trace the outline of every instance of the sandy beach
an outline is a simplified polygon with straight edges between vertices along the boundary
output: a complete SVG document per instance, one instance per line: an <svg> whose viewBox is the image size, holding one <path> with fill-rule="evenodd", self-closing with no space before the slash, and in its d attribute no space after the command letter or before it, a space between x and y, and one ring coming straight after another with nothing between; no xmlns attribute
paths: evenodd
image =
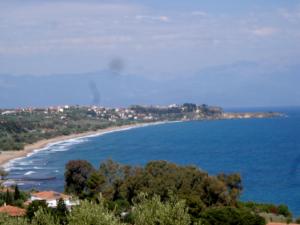
<svg viewBox="0 0 300 225"><path fill-rule="evenodd" d="M108 128L95 131L90 131L82 133L60 136L54 138L41 140L33 144L26 145L23 150L17 151L2 151L0 155L0 167L7 163L11 160L23 157L25 157L30 153L38 149L41 149L52 143L54 143L71 139L89 136L92 135L100 135L104 133L115 131L117 131L130 128L140 127L150 125L160 124L162 122L156 122L152 123L145 123L133 124L121 126L110 127Z"/></svg>

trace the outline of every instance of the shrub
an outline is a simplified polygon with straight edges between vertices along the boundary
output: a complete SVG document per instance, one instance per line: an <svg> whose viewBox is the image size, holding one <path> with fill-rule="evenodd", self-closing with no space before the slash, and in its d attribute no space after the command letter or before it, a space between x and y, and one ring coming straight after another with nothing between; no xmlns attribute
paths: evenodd
<svg viewBox="0 0 300 225"><path fill-rule="evenodd" d="M22 218L15 218L11 217L6 214L0 213L0 225L28 225L28 223L26 219Z"/></svg>
<svg viewBox="0 0 300 225"><path fill-rule="evenodd" d="M223 208L214 208L206 210L201 216L201 221L202 221L204 225L237 225L235 224L244 225L264 225L267 223L266 222L262 217L247 210L234 208L230 207L225 207Z"/></svg>
<svg viewBox="0 0 300 225"><path fill-rule="evenodd" d="M104 207L104 205L102 201L98 204L94 202L90 202L85 200L81 202L80 206L74 207L68 217L69 225L85 225L89 224L98 225L122 225L122 224L119 220L113 213L108 211L108 209Z"/></svg>
<svg viewBox="0 0 300 225"><path fill-rule="evenodd" d="M192 222L189 215L184 201L176 201L175 199L171 199L171 200L163 203L159 196L155 196L150 199L147 199L147 195L141 193L138 197L139 203L134 206L133 216L135 225L188 225Z"/></svg>
<svg viewBox="0 0 300 225"><path fill-rule="evenodd" d="M46 201L36 200L32 202L28 207L26 213L26 217L31 221L35 215L36 212L41 209L46 210L48 209L48 205L47 205Z"/></svg>
<svg viewBox="0 0 300 225"><path fill-rule="evenodd" d="M31 224L34 225L60 225L57 218L56 217L52 215L50 211L43 208L41 208L36 212L34 214L34 218L33 216Z"/></svg>

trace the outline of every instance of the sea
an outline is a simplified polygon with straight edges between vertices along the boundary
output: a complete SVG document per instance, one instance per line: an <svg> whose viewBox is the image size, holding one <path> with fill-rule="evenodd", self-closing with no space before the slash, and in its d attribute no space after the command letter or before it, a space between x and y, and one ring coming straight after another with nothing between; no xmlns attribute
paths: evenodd
<svg viewBox="0 0 300 225"><path fill-rule="evenodd" d="M65 164L70 160L84 159L90 161L97 169L104 160L111 159L123 164L138 165L144 165L151 160L165 160L183 165L195 165L213 175L221 173L241 173L244 190L240 200L279 204L286 204L295 216L300 216L300 108L292 108L260 109L244 109L235 111L282 111L286 116L267 119L247 119L200 121L166 123L157 125L153 125L111 132L105 134L73 139L51 144L30 154L26 157L14 160L5 165L9 173L9 178L17 179L18 186L23 189L53 190L64 191L64 180Z"/></svg>

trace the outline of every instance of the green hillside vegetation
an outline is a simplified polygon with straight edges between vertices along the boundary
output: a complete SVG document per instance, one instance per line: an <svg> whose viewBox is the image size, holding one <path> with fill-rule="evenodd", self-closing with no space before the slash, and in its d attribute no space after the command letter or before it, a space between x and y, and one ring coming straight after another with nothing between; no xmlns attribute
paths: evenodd
<svg viewBox="0 0 300 225"><path fill-rule="evenodd" d="M187 224L265 224L265 220L258 214L261 212L267 212L263 208L260 212L247 203L243 203L239 201L239 197L242 191L242 184L240 174L220 174L216 176L212 176L196 167L192 166L181 166L164 161L152 161L148 163L143 167L134 167L127 165L122 165L110 160L103 162L96 170L88 161L78 160L75 161L71 161L66 165L65 180L65 191L76 195L82 199L87 199L93 201L101 194L105 200L107 207L115 212L119 215L123 212L128 212L124 220L133 223L135 218L133 209L142 209L147 206L152 208L149 212L145 209L141 211L141 215L147 216L155 218L161 217L152 209L159 209L162 204L167 204L171 209L175 209L180 204L182 211L176 213L182 215L184 211L188 215ZM150 218L147 218L148 223L140 223L142 224L176 224L174 221L171 223L166 222L162 223L150 223ZM284 215L289 216L290 211L284 211ZM136 206L142 203L143 207ZM160 213L164 210L158 210Z"/></svg>
<svg viewBox="0 0 300 225"><path fill-rule="evenodd" d="M113 125L118 126L131 123L128 121L111 122L107 120L95 118L87 109L74 109L76 108L67 110L63 113L53 113L45 114L44 111L35 111L31 113L24 112L20 112L13 115L5 115L0 116L0 150L20 150L24 148L24 145L33 143L43 139L47 139L59 136L85 132L88 131L92 131L106 128Z"/></svg>
<svg viewBox="0 0 300 225"><path fill-rule="evenodd" d="M0 206L4 205L5 204L20 207L24 207L24 203L27 199L28 198L28 194L26 192L19 190L18 186L16 186L11 189L6 189L2 187L0 187Z"/></svg>
<svg viewBox="0 0 300 225"><path fill-rule="evenodd" d="M242 190L242 184L240 174L223 174L212 176L196 167L192 166L182 166L164 161L151 161L142 167L122 165L111 160L104 161L98 168L94 168L89 162L82 160L71 161L66 165L65 178L65 191L80 199L80 205L73 207L71 211L68 210L63 200L59 199L57 208L49 208L45 201L33 201L26 209L26 216L17 218L10 217L4 214L0 214L0 224L11 225L19 224L28 225L143 225L265 225L266 221L262 214L271 213L291 221L292 216L287 207L283 205L260 204L252 202L240 202L239 197ZM28 196L16 187L12 193L4 192L0 196L1 204L9 204L24 207L24 202Z"/></svg>

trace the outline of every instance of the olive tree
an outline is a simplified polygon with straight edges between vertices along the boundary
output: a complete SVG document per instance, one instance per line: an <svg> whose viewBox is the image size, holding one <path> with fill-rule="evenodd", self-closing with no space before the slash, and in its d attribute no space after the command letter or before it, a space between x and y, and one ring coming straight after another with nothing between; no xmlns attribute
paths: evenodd
<svg viewBox="0 0 300 225"><path fill-rule="evenodd" d="M105 207L102 201L98 204L94 202L90 202L86 200L81 202L80 206L74 207L68 217L69 225L84 225L88 224L99 225L122 225L122 224L116 216Z"/></svg>
<svg viewBox="0 0 300 225"><path fill-rule="evenodd" d="M149 199L147 199L147 195L141 194L137 198L139 203L135 204L133 214L135 225L191 225L191 220L187 208L184 201L179 201L172 199L166 202L162 202L159 196L156 195Z"/></svg>

